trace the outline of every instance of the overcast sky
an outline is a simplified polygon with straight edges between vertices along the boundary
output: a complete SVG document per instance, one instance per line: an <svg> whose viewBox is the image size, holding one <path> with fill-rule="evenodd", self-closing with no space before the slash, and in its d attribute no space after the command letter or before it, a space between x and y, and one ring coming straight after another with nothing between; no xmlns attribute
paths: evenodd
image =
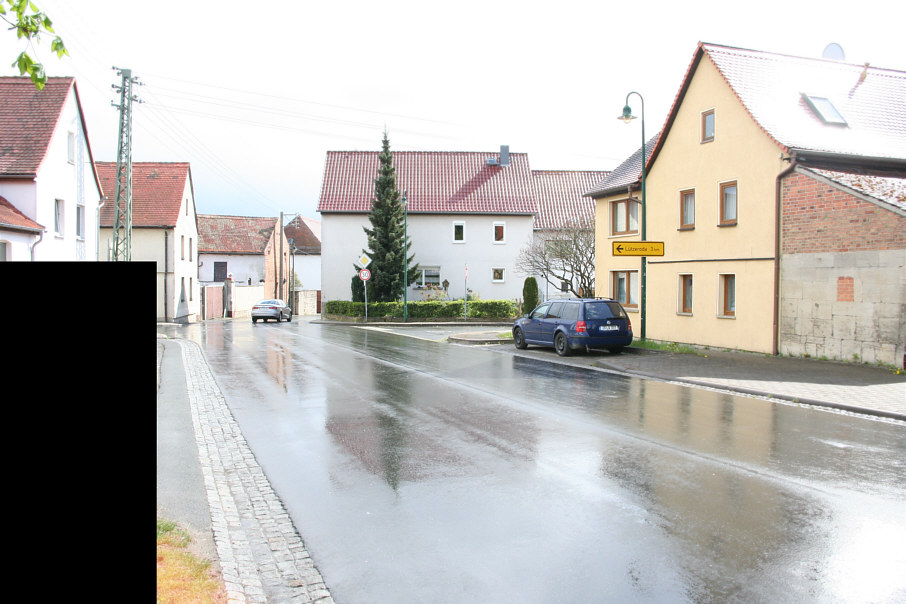
<svg viewBox="0 0 906 604"><path fill-rule="evenodd" d="M72 56L59 60L49 50L50 37L44 39L38 54L50 76L75 76L81 97L95 160L116 161L118 118L117 67L130 69L143 84L134 91L143 102L134 106L133 161L190 161L198 212L251 216L302 215L320 220L316 210L327 150L379 150L385 127L393 150L496 152L504 144L514 153L528 153L532 169L612 170L642 144L639 120L627 126L617 119L630 91L644 96L646 137L660 129L699 41L801 56L819 57L830 42L841 45L849 62L906 71L906 46L901 35L906 11L900 3L865 0L857 3L766 1L749 3L690 1L657 2L462 0L446 2L384 0L311 2L307 0L143 2L132 0L34 0L50 17ZM0 36L1 75L18 75L9 65L21 49L13 35ZM642 109L637 96L629 100L636 114Z"/></svg>

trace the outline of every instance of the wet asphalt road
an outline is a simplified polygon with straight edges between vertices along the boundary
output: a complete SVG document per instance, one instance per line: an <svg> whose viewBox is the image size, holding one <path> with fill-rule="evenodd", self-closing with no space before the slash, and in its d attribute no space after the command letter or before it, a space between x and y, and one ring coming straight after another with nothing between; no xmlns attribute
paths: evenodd
<svg viewBox="0 0 906 604"><path fill-rule="evenodd" d="M180 335L199 341L226 399L254 453L289 512L337 602L491 602L896 601L906 599L906 553L906 438L902 426L538 361L498 352L416 339L374 330L306 323L257 324L235 321L192 326Z"/></svg>

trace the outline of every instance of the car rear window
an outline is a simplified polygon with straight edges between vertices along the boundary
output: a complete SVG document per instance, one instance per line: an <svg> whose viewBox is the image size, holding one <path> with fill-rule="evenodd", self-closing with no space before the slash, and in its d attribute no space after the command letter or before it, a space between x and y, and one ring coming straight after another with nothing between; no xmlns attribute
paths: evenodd
<svg viewBox="0 0 906 604"><path fill-rule="evenodd" d="M574 321L578 320L579 308L579 304L573 303L564 304L560 314L561 318L568 321Z"/></svg>
<svg viewBox="0 0 906 604"><path fill-rule="evenodd" d="M628 316L618 302L608 302L603 301L599 302L590 302L585 304L585 320L593 320L615 318L623 318Z"/></svg>

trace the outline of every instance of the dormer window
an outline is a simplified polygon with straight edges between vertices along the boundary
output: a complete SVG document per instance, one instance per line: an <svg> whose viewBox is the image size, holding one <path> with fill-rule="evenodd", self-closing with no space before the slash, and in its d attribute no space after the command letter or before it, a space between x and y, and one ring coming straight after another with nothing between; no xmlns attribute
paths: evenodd
<svg viewBox="0 0 906 604"><path fill-rule="evenodd" d="M803 93L804 97L813 111L825 124L846 126L848 123L829 98L810 95Z"/></svg>

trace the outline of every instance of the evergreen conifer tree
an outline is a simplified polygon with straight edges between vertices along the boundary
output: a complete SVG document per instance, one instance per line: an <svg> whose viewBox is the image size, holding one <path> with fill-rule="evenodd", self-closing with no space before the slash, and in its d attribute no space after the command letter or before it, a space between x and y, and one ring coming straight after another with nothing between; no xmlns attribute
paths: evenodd
<svg viewBox="0 0 906 604"><path fill-rule="evenodd" d="M382 147L371 210L369 217L371 228L363 227L367 237L368 250L362 250L373 259L369 267L372 274L372 282L369 291L369 302L379 302L394 301L402 297L404 292L404 267L408 272L407 280L410 285L417 279L419 272L418 264L412 266L414 256L407 256L411 245L411 241L405 241L404 209L399 191L397 187L395 170L387 132L383 136ZM370 299L373 291L374 299Z"/></svg>

